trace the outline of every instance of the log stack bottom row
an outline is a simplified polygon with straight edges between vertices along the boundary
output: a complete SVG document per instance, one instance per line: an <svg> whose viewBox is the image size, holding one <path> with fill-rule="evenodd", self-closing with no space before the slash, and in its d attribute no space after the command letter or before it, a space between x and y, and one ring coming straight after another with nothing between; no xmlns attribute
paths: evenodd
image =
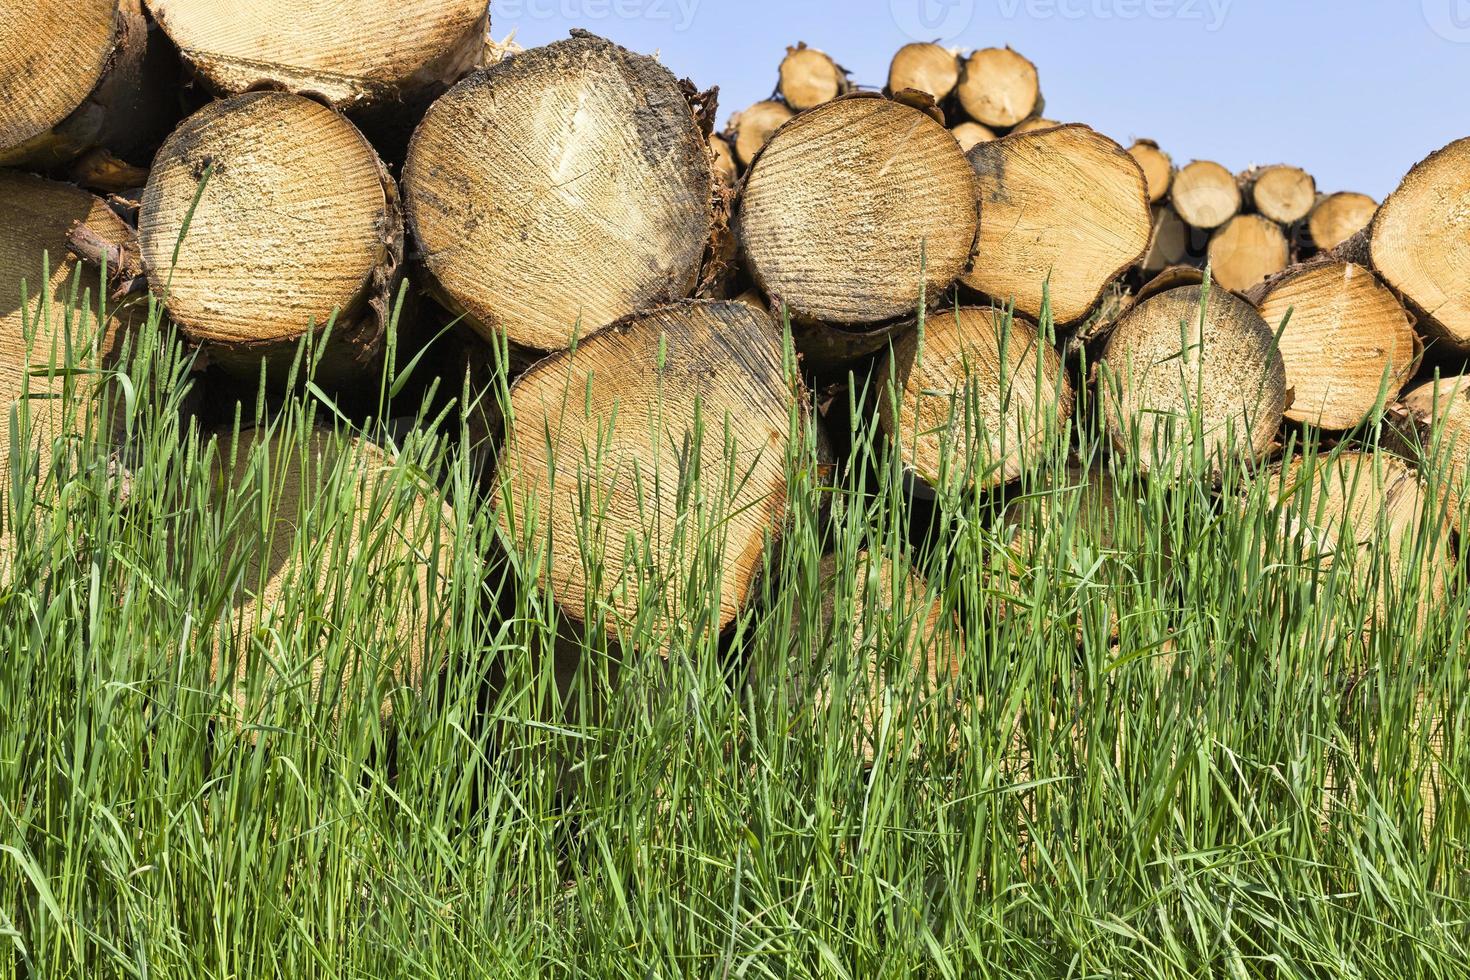
<svg viewBox="0 0 1470 980"><path fill-rule="evenodd" d="M1360 193L1322 194L1309 173L1285 164L1234 172L1208 160L1179 167L1155 141L1125 147L1084 125L1050 119L1035 64L1006 47L960 55L928 43L900 49L882 91L860 90L831 56L801 44L786 51L772 97L742 111L716 136L714 99L650 59L586 33L526 52L488 43L483 1L413 0L414 36L400 39L372 26L403 21L402 1L357 0L355 21L324 0L262 2L255 11L172 0L26 4L15 44L0 57L0 287L0 396L8 404L47 379L24 378L25 328L43 301L64 303L76 267L107 261L114 302L150 291L218 371L252 382L266 364L276 385L302 339L333 325L320 376L339 389L376 388L395 300L407 279L427 335L458 319L473 363L500 341L529 369L515 378L495 483L515 496L525 532L575 547L590 512L611 515L599 532L610 569L639 564L626 542L645 537L666 582L698 583L684 568L701 538L680 525L641 526L641 514L671 512L681 488L652 471L693 466L715 485L728 478L730 438L741 472L726 513L699 513L693 524L721 530L726 548L710 631L734 621L789 503L783 460L792 414L811 413L810 386L850 376L892 387L898 397L872 413L920 485L943 493L1017 480L1073 408L1081 350L1094 362L1103 422L1114 451L1155 472L1185 458L1156 420L1196 410L1206 459L1268 461L1286 424L1346 433L1384 413L1407 440L1441 420L1464 432L1459 471L1470 452L1470 382L1422 386L1432 368L1459 372L1470 355L1470 137L1431 153L1381 205ZM554 556L551 591L574 624L599 610L614 637L647 610L608 598L571 552ZM610 446L601 501L588 501L564 481L599 439ZM1421 476L1409 465L1369 458L1383 494L1418 499ZM785 377L782 324L788 317L805 379L795 390ZM65 342L55 316L33 341L45 353ZM126 324L122 317L89 357L104 362ZM697 460L683 454L697 414L704 434ZM691 598L669 594L668 619ZM31 307L13 302L26 279Z"/></svg>

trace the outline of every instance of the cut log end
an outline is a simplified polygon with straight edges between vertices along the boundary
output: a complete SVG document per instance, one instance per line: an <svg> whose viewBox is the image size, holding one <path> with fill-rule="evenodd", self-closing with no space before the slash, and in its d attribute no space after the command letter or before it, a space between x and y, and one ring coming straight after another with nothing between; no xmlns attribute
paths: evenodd
<svg viewBox="0 0 1470 980"><path fill-rule="evenodd" d="M992 48L977 51L966 60L957 89L963 110L974 120L989 127L1003 129L1012 127L1036 114L1041 100L1039 80L1035 64L1009 48Z"/></svg>
<svg viewBox="0 0 1470 980"><path fill-rule="evenodd" d="M1286 369L1287 383L1295 398L1285 414L1290 419L1330 430L1347 430L1363 422L1377 408L1392 402L1414 369L1418 353L1411 318L1395 296L1366 269L1347 262L1332 261L1295 268L1263 285L1252 297L1268 326L1275 332L1286 322L1279 343Z"/></svg>
<svg viewBox="0 0 1470 980"><path fill-rule="evenodd" d="M1170 267L1184 262L1188 254L1190 231L1170 205L1156 205L1153 210L1153 224L1148 247L1139 263L1140 270L1147 276L1155 275Z"/></svg>
<svg viewBox="0 0 1470 980"><path fill-rule="evenodd" d="M751 166L736 223L750 272L766 292L802 319L865 328L906 316L917 307L922 288L933 298L951 286L968 265L975 245L976 211L974 175L950 132L921 111L879 98L846 98L804 113L779 131Z"/></svg>
<svg viewBox="0 0 1470 980"><path fill-rule="evenodd" d="M1244 175L1242 182L1248 191L1254 211L1281 225L1291 225L1309 216L1317 201L1316 182L1312 176L1299 168L1285 165L1278 165L1254 170Z"/></svg>
<svg viewBox="0 0 1470 980"><path fill-rule="evenodd" d="M780 535L787 504L786 469L794 392L784 369L781 333L769 316L743 303L690 301L631 317L536 365L511 388L511 417L496 479L507 506L500 512L507 533L533 551L549 548L546 574L550 591L566 618L582 626L606 609L606 628L615 639L643 633L634 623L653 624L666 652L671 628L682 622L691 643L730 624L743 606L762 565L766 540ZM692 502L684 493L683 481L699 478L701 491Z"/></svg>
<svg viewBox="0 0 1470 980"><path fill-rule="evenodd" d="M1208 255L1214 281L1224 288L1237 292L1245 292L1284 270L1289 263L1289 246L1285 235L1278 224L1259 215L1237 215L1215 232L1209 243Z"/></svg>
<svg viewBox="0 0 1470 980"><path fill-rule="evenodd" d="M1203 230L1213 230L1223 225L1241 211L1243 201L1239 185L1234 175L1220 164L1209 161L1196 161L1179 170L1174 176L1171 192L1171 203L1178 214L1188 225Z"/></svg>
<svg viewBox="0 0 1470 980"><path fill-rule="evenodd" d="M1259 460L1268 451L1285 412L1287 393L1284 364L1271 330L1253 306L1230 293L1213 289L1204 308L1201 286L1186 286L1157 294L1126 313L1113 330L1103 354L1101 386L1109 438L1121 453L1133 455L1140 468L1178 474L1193 472L1196 454L1217 474L1228 456Z"/></svg>
<svg viewBox="0 0 1470 980"><path fill-rule="evenodd" d="M0 161L6 153L45 135L77 110L102 79L114 52L119 24L118 0L37 0L7 6L4 26L0 28Z"/></svg>
<svg viewBox="0 0 1470 980"><path fill-rule="evenodd" d="M434 104L413 137L403 175L406 214L437 294L487 338L504 334L515 346L553 352L632 312L691 294L717 223L710 156L700 124L677 79L657 62L588 35L523 53L462 81Z"/></svg>
<svg viewBox="0 0 1470 980"><path fill-rule="evenodd" d="M195 69L218 92L229 95L264 86L313 95L343 109L406 99L455 82L484 55L489 9L483 0L256 0L243 4L233 0L148 0L155 18Z"/></svg>
<svg viewBox="0 0 1470 980"><path fill-rule="evenodd" d="M783 103L775 101L762 101L731 117L728 136L732 139L737 158L743 166L748 166L769 140L772 134L794 115L791 109Z"/></svg>
<svg viewBox="0 0 1470 980"><path fill-rule="evenodd" d="M1316 205L1310 215L1308 225L1313 244L1323 252L1331 252L1368 227L1378 208L1377 202L1369 196L1351 192L1341 192L1324 197Z"/></svg>
<svg viewBox="0 0 1470 980"><path fill-rule="evenodd" d="M1135 160L1115 142L1082 125L1068 125L975 145L968 156L977 176L981 206L980 237L976 267L963 278L966 285L1002 303L1014 300L1018 311L1033 319L1040 316L1048 275L1051 311L1058 325L1074 323L1089 314L1108 284L1140 259L1148 245L1152 224L1143 175Z"/></svg>
<svg viewBox="0 0 1470 980"><path fill-rule="evenodd" d="M957 491L973 485L986 489L1010 482L1044 463L1067 424L1072 408L1072 389L1058 351L1038 335L1035 325L1019 317L1009 319L993 308L966 307L927 317L923 331L909 330L894 345L891 360L882 365L877 385L880 400L879 417L884 432L900 454L907 469L932 490Z"/></svg>
<svg viewBox="0 0 1470 980"><path fill-rule="evenodd" d="M1398 405L1397 444L1408 455L1420 461L1421 466L1435 481L1453 525L1463 535L1465 529L1461 519L1467 493L1470 493L1470 375L1435 378L1406 392Z"/></svg>
<svg viewBox="0 0 1470 980"><path fill-rule="evenodd" d="M1152 140L1138 140L1129 148L1129 152L1139 164L1145 175L1150 203L1156 204L1167 197L1171 188L1174 170L1172 159Z"/></svg>
<svg viewBox="0 0 1470 980"><path fill-rule="evenodd" d="M983 125L973 122L964 122L954 126L951 130L962 150L967 153L978 143L994 141L998 137L995 133Z"/></svg>
<svg viewBox="0 0 1470 980"><path fill-rule="evenodd" d="M779 68L779 90L786 104L797 112L828 102L850 89L846 73L832 58L822 51L801 44L788 50Z"/></svg>
<svg viewBox="0 0 1470 980"><path fill-rule="evenodd" d="M215 102L188 119L161 148L145 191L140 214L140 247L151 285L180 326L194 339L243 353L258 354L291 346L315 325L320 330L335 313L339 322L333 334L344 342L356 333L348 326L373 319L372 303L391 287L402 253L402 229L393 185L368 141L341 115L307 98L281 93L259 91ZM360 337L377 337L377 329L369 329Z"/></svg>
<svg viewBox="0 0 1470 980"><path fill-rule="evenodd" d="M928 94L937 102L941 102L951 94L958 83L960 71L958 59L953 52L933 43L912 43L900 48L891 62L887 89L892 93L908 90L917 90Z"/></svg>
<svg viewBox="0 0 1470 980"><path fill-rule="evenodd" d="M1419 315L1430 337L1458 350L1470 350L1470 137L1446 146L1415 166L1378 210L1371 227L1371 257L1374 268L1389 286L1401 293Z"/></svg>

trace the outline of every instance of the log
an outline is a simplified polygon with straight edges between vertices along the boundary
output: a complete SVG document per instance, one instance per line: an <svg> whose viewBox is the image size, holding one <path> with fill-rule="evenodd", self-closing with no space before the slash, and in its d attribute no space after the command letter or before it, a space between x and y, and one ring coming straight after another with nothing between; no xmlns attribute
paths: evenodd
<svg viewBox="0 0 1470 980"><path fill-rule="evenodd" d="M1148 244L1152 223L1142 171L1132 157L1116 143L1084 126L1074 124L975 145L968 156L978 178L981 207L979 258L964 284L1002 303L1014 300L1016 310L1035 320L1041 314L1044 286L1049 275L1051 311L1057 325L1071 324L1086 316L1110 283L1141 258Z"/></svg>
<svg viewBox="0 0 1470 980"><path fill-rule="evenodd" d="M737 183L739 171L731 145L722 137L718 135L711 135L709 139L709 145L712 158L712 169L717 180L722 184L728 187L732 187Z"/></svg>
<svg viewBox="0 0 1470 980"><path fill-rule="evenodd" d="M1164 204L1152 207L1153 223L1148 246L1139 263L1140 270L1147 276L1155 275L1167 268L1184 262L1188 255L1190 230L1170 205Z"/></svg>
<svg viewBox="0 0 1470 980"><path fill-rule="evenodd" d="M346 118L310 99L280 92L253 92L211 103L185 121L160 150L144 193L139 218L141 255L149 283L185 334L208 349L213 363L252 380L264 362L275 376L289 365L302 338L337 318L321 360L320 376L334 385L356 381L379 364L391 302L402 274L403 230L395 186L371 145Z"/></svg>
<svg viewBox="0 0 1470 980"><path fill-rule="evenodd" d="M1417 349L1412 320L1397 298L1365 268L1348 262L1330 260L1297 266L1257 287L1249 297L1273 332L1281 332L1279 343L1294 400L1285 413L1287 418L1328 430L1347 430L1357 426L1394 399L1417 366Z"/></svg>
<svg viewBox="0 0 1470 980"><path fill-rule="evenodd" d="M783 103L775 101L762 101L732 116L725 137L734 146L737 158L742 166L748 167L758 153L770 139L771 135L795 114Z"/></svg>
<svg viewBox="0 0 1470 980"><path fill-rule="evenodd" d="M820 724L838 709L856 726L854 750L870 765L881 747L915 752L921 747L914 735L925 730L924 711L935 695L943 696L959 671L963 656L963 634L957 617L945 611L943 601L905 559L863 551L845 561L832 554L822 560L819 573L820 612L815 622L803 621L806 610L799 605L792 610L793 645L786 683L792 709ZM756 676L752 681L767 691L784 678ZM846 685L834 685L834 674L846 678ZM827 729L817 727L812 737L827 735Z"/></svg>
<svg viewBox="0 0 1470 980"><path fill-rule="evenodd" d="M1054 120L1038 117L1033 117L1022 122L1013 128L1008 135L1012 135L1035 132L1058 127L1064 124Z"/></svg>
<svg viewBox="0 0 1470 980"><path fill-rule="evenodd" d="M632 316L533 366L511 389L506 439L496 474L502 529L527 554L547 554L546 585L565 619L578 631L601 623L613 641L652 635L665 653L679 644L693 645L734 622L761 570L767 541L780 536L787 509L786 464L792 445L792 415L807 412L806 396L785 371L781 331L769 316L741 302L688 301ZM689 500L683 480L701 479L699 497Z"/></svg>
<svg viewBox="0 0 1470 980"><path fill-rule="evenodd" d="M1307 459L1300 457L1270 467L1262 475L1269 501L1281 509L1282 537L1294 546L1286 559L1305 562L1325 576L1337 565L1348 565L1349 593L1365 599L1374 621L1393 616L1403 590L1407 590L1421 620L1433 603L1444 596L1456 561L1442 507L1429 507L1430 491L1413 465L1387 452L1344 452Z"/></svg>
<svg viewBox="0 0 1470 980"><path fill-rule="evenodd" d="M1396 438L1394 448L1417 461L1433 480L1455 530L1463 533L1463 509L1470 478L1470 375L1436 377L1404 393L1396 409L1392 431Z"/></svg>
<svg viewBox="0 0 1470 980"><path fill-rule="evenodd" d="M1240 189L1235 177L1225 167L1210 161L1196 161L1177 171L1172 184L1171 202L1175 210L1186 223L1201 230L1213 230L1223 225L1240 212L1243 203Z"/></svg>
<svg viewBox="0 0 1470 980"><path fill-rule="evenodd" d="M801 43L788 48L779 69L779 91L787 106L798 112L814 107L843 95L851 89L847 72L825 53Z"/></svg>
<svg viewBox="0 0 1470 980"><path fill-rule="evenodd" d="M204 625L214 683L227 685L238 724L266 724L299 710L304 686L309 700L328 706L332 718L366 693L378 701L382 716L392 716L394 690L417 692L439 666L430 656L444 650L450 633L451 538L457 526L454 512L441 498L428 492L403 493L403 488L422 485L412 465L367 440L317 428L307 434L304 449L296 435L262 429L217 433L215 467L221 498L241 501L234 513L220 516L231 530L219 565L232 601L219 622ZM282 661L282 651L300 652L302 644L276 642L277 631L290 635L311 631L305 645L313 654L304 662Z"/></svg>
<svg viewBox="0 0 1470 980"><path fill-rule="evenodd" d="M1324 197L1317 202L1309 217L1308 226L1312 240L1316 247L1325 252L1334 250L1369 226L1378 208L1377 201L1366 195L1350 192L1341 192Z"/></svg>
<svg viewBox="0 0 1470 980"><path fill-rule="evenodd" d="M194 71L216 92L227 96L262 87L310 95L344 111L394 103L416 103L435 96L476 66L484 51L489 27L488 4L480 0L228 0L146 0L153 15Z"/></svg>
<svg viewBox="0 0 1470 980"><path fill-rule="evenodd" d="M80 271L80 291L72 303L72 284L79 262L67 244L74 230L81 227L97 239L124 251L134 247L132 232L100 199L71 185L0 170L0 212L7 216L0 224L0 500L10 496L15 476L11 471L12 444L29 444L41 475L49 471L55 439L85 430L98 382L97 374L71 371L108 366L118 353L124 337L124 322L110 315L106 329L98 336L100 269L85 263ZM7 526L0 536L0 568L5 564L8 536L14 529Z"/></svg>
<svg viewBox="0 0 1470 980"><path fill-rule="evenodd" d="M1267 167L1254 168L1240 177L1243 197L1257 213L1279 224L1289 226L1307 218L1315 206L1317 199L1316 183L1312 176L1299 168L1285 165L1275 165Z"/></svg>
<svg viewBox="0 0 1470 980"><path fill-rule="evenodd" d="M1011 318L989 307L963 307L927 317L922 329L909 330L894 343L891 358L882 362L877 381L880 425L905 466L929 491L955 493L973 486L985 490L1010 482L1045 462L1066 431L1073 404L1071 384L1056 348L1040 337L1034 324L1019 316Z"/></svg>
<svg viewBox="0 0 1470 980"><path fill-rule="evenodd" d="M900 48L891 62L887 86L890 94L908 90L914 90L926 93L937 103L942 102L953 92L959 81L960 65L955 53L935 43L911 43Z"/></svg>
<svg viewBox="0 0 1470 980"><path fill-rule="evenodd" d="M1236 215L1211 236L1208 251L1208 259L1214 281L1224 288L1237 292L1245 292L1284 270L1289 263L1289 244L1279 225L1259 215Z"/></svg>
<svg viewBox="0 0 1470 980"><path fill-rule="evenodd" d="M1139 164L1145 175L1150 203L1157 204L1168 197L1172 185L1174 170L1172 159L1153 140L1138 140L1129 148L1129 152Z"/></svg>
<svg viewBox="0 0 1470 980"><path fill-rule="evenodd" d="M0 26L0 166L53 170L92 150L102 147L134 164L144 164L177 117L176 64L160 42L150 43L150 31L139 0L30 0L8 5Z"/></svg>
<svg viewBox="0 0 1470 980"><path fill-rule="evenodd" d="M1140 469L1180 475L1196 472L1197 457L1219 477L1228 456L1257 460L1269 451L1287 404L1285 366L1271 331L1256 309L1236 295L1217 289L1211 291L1204 307L1202 286L1185 286L1154 295L1121 317L1103 352L1099 385L1110 441L1119 452L1132 457Z"/></svg>
<svg viewBox="0 0 1470 980"><path fill-rule="evenodd" d="M974 52L964 63L957 91L961 106L971 119L993 129L1007 129L1041 112L1042 100L1036 66L1026 58L1007 47L985 49Z"/></svg>
<svg viewBox="0 0 1470 980"><path fill-rule="evenodd" d="M981 124L967 121L954 126L951 131L960 145L961 149L966 153L978 143L992 141L998 138L996 134Z"/></svg>
<svg viewBox="0 0 1470 980"><path fill-rule="evenodd" d="M976 236L977 210L974 175L953 136L925 113L882 98L850 97L827 103L798 117L775 135L751 166L736 216L736 230L751 274L779 310L784 305L793 318L825 326L841 337L848 357L859 357L879 348L885 339L881 325L908 317L918 307L921 291L934 303L970 264Z"/></svg>
<svg viewBox="0 0 1470 980"><path fill-rule="evenodd" d="M587 34L524 53L468 77L435 103L413 136L403 176L406 215L434 294L487 338L506 337L514 346L537 351L555 351L635 311L692 294L723 218L717 205L705 130L686 89L659 63Z"/></svg>
<svg viewBox="0 0 1470 980"><path fill-rule="evenodd" d="M1421 329L1433 340L1461 352L1470 351L1470 136L1442 148L1415 166L1379 209L1370 227L1370 251L1373 268L1388 286L1400 293L1419 318Z"/></svg>

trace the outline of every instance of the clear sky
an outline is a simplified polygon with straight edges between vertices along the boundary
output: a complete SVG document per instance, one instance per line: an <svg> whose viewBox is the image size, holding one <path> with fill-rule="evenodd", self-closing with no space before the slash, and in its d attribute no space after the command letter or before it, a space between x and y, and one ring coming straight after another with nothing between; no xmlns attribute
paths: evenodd
<svg viewBox="0 0 1470 980"><path fill-rule="evenodd" d="M1316 175L1321 191L1357 190L1382 199L1414 163L1451 140L1470 135L1470 0L492 0L492 30L498 40L514 29L519 42L529 47L565 37L568 29L581 26L643 53L657 54L676 74L720 91L720 117L771 94L785 46L800 40L829 52L862 85L882 87L893 51L911 39L936 40L962 49L1010 45L1037 63L1050 119L1086 123L1126 145L1135 137L1155 138L1180 164L1196 158L1215 159L1236 171L1254 164L1293 163Z"/></svg>

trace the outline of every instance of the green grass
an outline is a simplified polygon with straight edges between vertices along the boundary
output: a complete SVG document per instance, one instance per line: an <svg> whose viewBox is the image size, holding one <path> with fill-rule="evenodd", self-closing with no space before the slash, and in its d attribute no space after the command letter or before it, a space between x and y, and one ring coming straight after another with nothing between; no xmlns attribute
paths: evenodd
<svg viewBox="0 0 1470 980"><path fill-rule="evenodd" d="M18 545L0 587L0 975L32 977L1176 977L1458 977L1470 962L1470 595L1456 569L1450 597L1421 615L1411 598L1423 583L1366 568L1373 590L1358 589L1347 554L1327 568L1250 473L1228 464L1220 491L1207 480L1145 480L1105 448L1089 393L1032 477L1002 493L949 492L915 502L858 389L833 412L852 451L836 474L818 465L811 427L798 417L790 523L760 594L724 639L708 635L699 586L716 566L708 532L673 623L642 619L618 671L604 629L593 627L564 705L549 652L559 627L536 548L505 537L468 433L440 389L416 405L351 414L314 387L238 419L274 426L286 451L302 453L312 423L396 447L383 514L426 491L443 494L453 518L423 556L445 572L414 622L434 664L417 695L380 665L404 645L381 611L404 580L375 566L392 535L372 534L351 562L320 544L353 518L351 462L328 470L298 503L271 491L281 462L257 451L243 486L221 488L216 463L234 439L206 440L190 415L190 362L161 331L113 373L122 454L104 424L59 444L54 468L13 478L3 516ZM282 625L254 641L281 665L321 657L331 678L356 663L359 680L319 698L308 683L268 685L265 656L251 657L248 681L269 695L245 724L227 720L232 678L210 675L253 545L233 530L245 512L297 521L296 553L331 566L330 598L299 590ZM906 670L914 606L938 600L965 653L953 682ZM912 562L931 594L884 611L860 551ZM1103 500L1067 479L1068 453L1113 475ZM844 610L854 595L868 596L861 649L842 615L826 629L823 600ZM675 634L668 663L635 649L664 627ZM882 704L871 730L851 704ZM820 577L825 553L837 553L835 579ZM1369 427L1350 441L1373 446L1383 433ZM877 691L867 664L889 665ZM651 605L657 583L633 574Z"/></svg>

